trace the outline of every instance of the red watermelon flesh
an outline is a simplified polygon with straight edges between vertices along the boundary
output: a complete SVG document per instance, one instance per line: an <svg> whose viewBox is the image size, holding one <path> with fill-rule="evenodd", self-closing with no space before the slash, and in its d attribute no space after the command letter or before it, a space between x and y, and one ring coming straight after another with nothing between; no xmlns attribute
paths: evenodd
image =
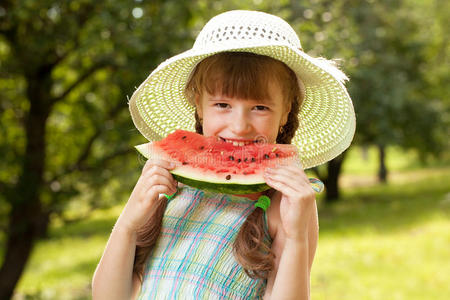
<svg viewBox="0 0 450 300"><path fill-rule="evenodd" d="M163 159L175 163L177 167L171 171L174 177L181 182L198 188L232 194L245 194L258 192L268 189L263 177L265 168L274 166L278 164L282 165L299 163L296 146L285 144L271 144L255 143L239 146L220 140L216 137L208 137L192 132L181 130L177 130L162 140L137 146L138 151L148 158Z"/></svg>

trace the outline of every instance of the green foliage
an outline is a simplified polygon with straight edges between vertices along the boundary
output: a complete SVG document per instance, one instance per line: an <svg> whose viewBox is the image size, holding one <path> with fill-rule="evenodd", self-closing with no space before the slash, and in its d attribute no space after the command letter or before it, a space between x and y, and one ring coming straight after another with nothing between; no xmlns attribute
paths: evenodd
<svg viewBox="0 0 450 300"><path fill-rule="evenodd" d="M439 105L444 101L445 93L434 98L430 92L431 86L427 79L434 70L429 69L430 58L426 52L437 46L432 40L442 40L441 32L430 32L426 27L430 21L444 12L432 11L433 5L437 5L438 1L420 2L421 6L408 4L404 2L384 0L386 1L365 1L352 7L349 12L355 21L354 33L361 38L353 46L355 53L350 70L352 80L348 88L354 100L358 123L357 142L365 144L373 143L382 145L395 144L408 148L417 148L423 153L440 154L448 144L443 137L444 127L449 124L442 117L448 114L448 106ZM423 11L428 11L428 18L424 18Z"/></svg>
<svg viewBox="0 0 450 300"><path fill-rule="evenodd" d="M127 97L131 95L134 89L162 59L185 49L192 40L189 25L195 5L176 1L129 2L80 0L76 1L8 1L1 5L4 12L0 20L0 49L1 65L0 82L1 108L0 113L2 138L0 142L1 165L0 180L4 186L13 188L20 174L26 144L24 122L34 95L27 95L27 88L36 77L36 84L48 86L48 101L54 102L46 127L46 160L42 198L48 209L53 212L62 212L66 204L77 195L89 192L96 207L102 203L111 203L111 199L103 200L96 191L114 176L122 185L114 185L118 193L129 193L137 170L141 164L131 147L144 141L133 127L127 108ZM46 82L42 81L38 74L47 70L51 72Z"/></svg>

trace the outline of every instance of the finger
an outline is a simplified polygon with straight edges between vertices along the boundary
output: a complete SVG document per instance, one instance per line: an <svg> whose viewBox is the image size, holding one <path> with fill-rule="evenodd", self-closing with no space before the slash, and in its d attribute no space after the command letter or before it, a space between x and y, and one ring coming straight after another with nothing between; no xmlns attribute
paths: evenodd
<svg viewBox="0 0 450 300"><path fill-rule="evenodd" d="M283 184L283 186L285 186L289 187L290 190L295 191L296 195L297 194L301 193L302 186L299 186L299 185L292 182L287 182L284 178L270 177L265 177L265 179L266 183L270 186L269 182L278 182Z"/></svg>
<svg viewBox="0 0 450 300"><path fill-rule="evenodd" d="M277 166L294 166L296 168L300 168L298 169L304 170L302 163L297 159L291 160L293 159L288 159L290 160L285 160L277 163Z"/></svg>
<svg viewBox="0 0 450 300"><path fill-rule="evenodd" d="M156 159L149 159L144 166L143 171L144 172L150 169L154 166L158 166L165 169L170 170L174 168L175 168L175 164L166 160Z"/></svg>
<svg viewBox="0 0 450 300"><path fill-rule="evenodd" d="M299 191L296 190L290 186L282 182L275 179L268 177L270 178L266 178L266 183L271 187L279 191L283 194L291 198L295 197L295 195L298 195Z"/></svg>
<svg viewBox="0 0 450 300"><path fill-rule="evenodd" d="M289 185L294 189L298 191L299 191L299 188L303 187L308 184L307 179L302 176L300 174L278 169L279 170L270 170L265 173L265 177L271 178L275 180L283 182Z"/></svg>
<svg viewBox="0 0 450 300"><path fill-rule="evenodd" d="M281 167L271 168L267 168L265 171L269 174L283 174L290 177L297 178L301 178L306 181L307 181L307 177L303 170L300 169L292 166L279 166Z"/></svg>
<svg viewBox="0 0 450 300"><path fill-rule="evenodd" d="M148 177L148 182L149 188L150 188L155 185L165 185L172 189L176 189L176 184L174 179L172 178L174 177L169 177L164 175L156 174L152 175L154 176Z"/></svg>
<svg viewBox="0 0 450 300"><path fill-rule="evenodd" d="M165 185L154 185L148 190L144 196L144 202L147 206L149 205L153 205L155 199L159 199L159 195L162 194L172 194L175 192Z"/></svg>
<svg viewBox="0 0 450 300"><path fill-rule="evenodd" d="M172 174L166 169L162 167L154 165L149 169L147 170L142 174L144 178L151 179L153 176L158 175L164 176L166 177L175 183L177 183L176 182Z"/></svg>
<svg viewBox="0 0 450 300"><path fill-rule="evenodd" d="M306 186L302 187L298 190L287 184L285 182L276 180L271 178L267 178L266 183L271 187L279 191L290 199L292 200L297 199L315 199L315 193L311 186Z"/></svg>
<svg viewBox="0 0 450 300"><path fill-rule="evenodd" d="M294 166L288 166L284 167L280 167L273 169L266 170L268 174L284 174L290 178L295 179L297 185L298 184L305 185L305 186L309 185L310 181L308 176L304 171L303 169L298 168Z"/></svg>
<svg viewBox="0 0 450 300"><path fill-rule="evenodd" d="M291 188L297 192L297 194L313 192L314 188L310 184L309 180L299 179L297 178L299 177L292 177L289 173L285 174L281 173L267 173L265 176L266 179L270 179L283 183Z"/></svg>

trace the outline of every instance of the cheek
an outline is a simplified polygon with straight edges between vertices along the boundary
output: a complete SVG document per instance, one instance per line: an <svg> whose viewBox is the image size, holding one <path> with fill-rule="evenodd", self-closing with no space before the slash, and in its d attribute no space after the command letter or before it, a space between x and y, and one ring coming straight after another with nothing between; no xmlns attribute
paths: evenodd
<svg viewBox="0 0 450 300"><path fill-rule="evenodd" d="M275 143L278 133L278 128L276 120L271 120L269 121L261 122L257 128L258 131L267 138L269 143Z"/></svg>
<svg viewBox="0 0 450 300"><path fill-rule="evenodd" d="M213 111L207 111L207 110L204 112L202 125L203 129L203 135L208 136L214 135L215 131L218 130L223 122L221 117L216 114L215 115Z"/></svg>

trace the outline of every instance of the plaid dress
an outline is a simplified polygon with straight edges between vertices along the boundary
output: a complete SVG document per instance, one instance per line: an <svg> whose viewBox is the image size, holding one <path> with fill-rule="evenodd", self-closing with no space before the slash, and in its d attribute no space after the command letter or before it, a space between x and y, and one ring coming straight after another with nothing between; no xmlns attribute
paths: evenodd
<svg viewBox="0 0 450 300"><path fill-rule="evenodd" d="M247 198L208 192L185 186L178 189L178 194L169 201L163 220L161 233L145 267L142 287L138 299L261 299L266 285L266 280L256 280L249 278L235 259L232 252L232 245L242 224L254 209L254 201ZM267 246L271 243L266 220L265 227Z"/></svg>

